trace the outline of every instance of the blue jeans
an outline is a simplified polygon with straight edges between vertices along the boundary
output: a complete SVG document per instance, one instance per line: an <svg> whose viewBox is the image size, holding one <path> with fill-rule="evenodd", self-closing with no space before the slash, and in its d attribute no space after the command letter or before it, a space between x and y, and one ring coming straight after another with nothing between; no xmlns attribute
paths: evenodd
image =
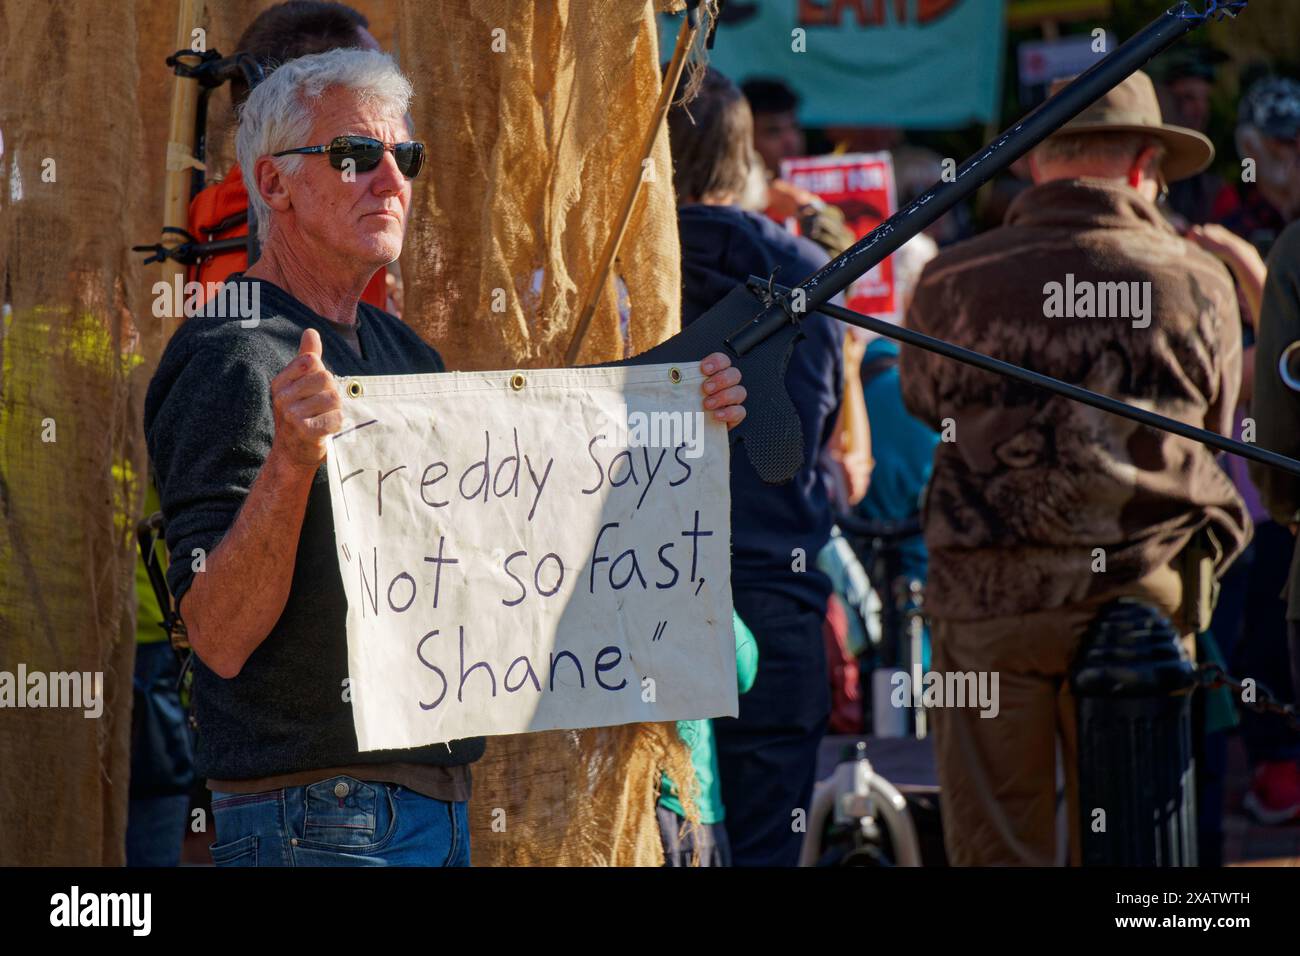
<svg viewBox="0 0 1300 956"><path fill-rule="evenodd" d="M696 847L699 847L699 867L723 867L731 865L730 848L725 827L722 823L702 824L684 835L681 833L685 819L661 804L656 804L656 813L665 859L664 867L692 867Z"/></svg>
<svg viewBox="0 0 1300 956"><path fill-rule="evenodd" d="M126 842L126 864L130 867L174 867L179 865L188 819L189 793L176 795L136 798L130 798Z"/></svg>
<svg viewBox="0 0 1300 956"><path fill-rule="evenodd" d="M213 793L212 804L217 840L210 848L216 866L470 866L470 842L466 802L442 802L393 783L362 781L349 776L335 776L309 785L249 794Z"/></svg>

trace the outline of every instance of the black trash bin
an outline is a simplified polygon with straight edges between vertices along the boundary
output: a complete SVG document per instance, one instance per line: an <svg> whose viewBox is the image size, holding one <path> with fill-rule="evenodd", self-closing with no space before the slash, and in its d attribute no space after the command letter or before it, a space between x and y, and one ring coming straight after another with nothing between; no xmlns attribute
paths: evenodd
<svg viewBox="0 0 1300 956"><path fill-rule="evenodd" d="M1195 792L1191 701L1197 673L1172 623L1155 607L1130 598L1106 604L1091 624L1072 671L1071 685L1077 701L1080 819L1083 865L1166 867L1197 865Z"/></svg>

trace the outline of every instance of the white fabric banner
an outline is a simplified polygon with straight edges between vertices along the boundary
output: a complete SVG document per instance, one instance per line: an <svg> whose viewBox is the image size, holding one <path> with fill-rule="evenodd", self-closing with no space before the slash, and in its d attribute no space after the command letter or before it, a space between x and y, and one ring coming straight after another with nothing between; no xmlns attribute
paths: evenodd
<svg viewBox="0 0 1300 956"><path fill-rule="evenodd" d="M737 697L730 575L729 448L725 426L701 412L701 374L696 366L647 365L638 367L342 378L345 427L328 442L327 462L340 572L348 600L347 628L351 701L360 750L406 748L474 736L736 715Z"/></svg>

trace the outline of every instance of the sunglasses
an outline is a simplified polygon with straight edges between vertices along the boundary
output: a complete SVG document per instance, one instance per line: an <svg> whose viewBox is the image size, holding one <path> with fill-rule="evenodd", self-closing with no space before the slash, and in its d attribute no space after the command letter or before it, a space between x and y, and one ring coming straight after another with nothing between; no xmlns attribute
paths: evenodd
<svg viewBox="0 0 1300 956"><path fill-rule="evenodd" d="M345 160L353 159L356 172L368 172L378 167L385 151L392 151L399 170L407 179L413 179L418 175L423 165L426 149L422 142L413 141L391 144L369 137L353 135L335 137L328 146L316 146L282 150L271 155L278 157L293 154L327 154L333 168L343 171Z"/></svg>

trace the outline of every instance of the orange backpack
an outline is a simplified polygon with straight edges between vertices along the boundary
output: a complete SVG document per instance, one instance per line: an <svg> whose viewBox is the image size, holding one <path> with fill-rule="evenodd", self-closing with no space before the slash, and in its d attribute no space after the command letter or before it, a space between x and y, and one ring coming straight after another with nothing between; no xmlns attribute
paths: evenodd
<svg viewBox="0 0 1300 956"><path fill-rule="evenodd" d="M235 164L223 180L207 186L193 198L189 211L188 230L196 241L205 242L246 238L248 234L248 197L239 166ZM187 267L186 280L200 283L223 282L231 275L247 268L248 260L246 245L240 242L231 248L209 253L194 264ZM387 309L386 269L380 268L371 279L362 295L362 300L381 309Z"/></svg>

